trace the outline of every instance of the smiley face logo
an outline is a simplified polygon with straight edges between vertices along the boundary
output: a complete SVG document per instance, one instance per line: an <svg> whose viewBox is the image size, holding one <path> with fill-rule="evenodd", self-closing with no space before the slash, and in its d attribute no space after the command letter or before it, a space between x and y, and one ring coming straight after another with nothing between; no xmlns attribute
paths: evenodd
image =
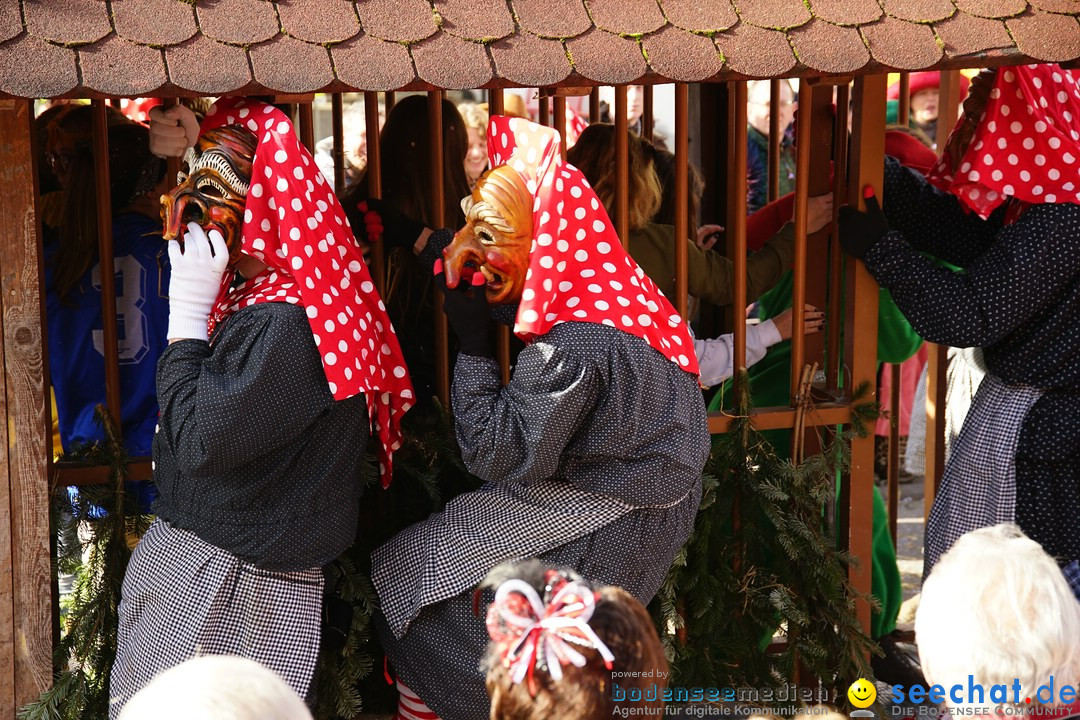
<svg viewBox="0 0 1080 720"><path fill-rule="evenodd" d="M863 709L868 707L874 703L876 699L876 689L874 684L863 678L858 678L849 688L847 695L851 704L857 708Z"/></svg>

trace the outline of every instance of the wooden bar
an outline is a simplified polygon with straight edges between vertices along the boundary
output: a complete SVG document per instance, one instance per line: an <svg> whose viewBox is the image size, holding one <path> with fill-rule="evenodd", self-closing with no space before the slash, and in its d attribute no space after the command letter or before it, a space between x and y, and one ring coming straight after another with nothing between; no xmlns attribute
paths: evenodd
<svg viewBox="0 0 1080 720"><path fill-rule="evenodd" d="M899 82L898 125L908 126L910 118L910 72L901 72Z"/></svg>
<svg viewBox="0 0 1080 720"><path fill-rule="evenodd" d="M747 303L746 269L747 259L746 230L747 200L747 86L745 81L736 81L729 84L729 121L727 207L727 221L728 253L733 262L733 301L731 309L733 339L735 382L739 382L738 371L746 367L746 331L745 310ZM736 396L740 390L736 387Z"/></svg>
<svg viewBox="0 0 1080 720"><path fill-rule="evenodd" d="M396 102L396 94L392 91L388 91L384 93L384 101L385 115L389 118L390 113Z"/></svg>
<svg viewBox="0 0 1080 720"><path fill-rule="evenodd" d="M834 160L839 156L834 154L838 122L836 118L833 101L833 86L821 84L816 80L803 80L805 86L813 83L813 92L800 107L799 118L810 120L809 138L810 150L808 192L810 198L831 193L834 189L834 179L831 172L835 165ZM825 250L830 244L830 231L824 228L813 234L808 232L805 281L805 302L819 309L828 307L830 262ZM827 366L825 332L805 336L803 360L804 365L816 364L823 369ZM820 451L817 434L810 434L805 437L806 454L814 454ZM843 158L846 163L846 151Z"/></svg>
<svg viewBox="0 0 1080 720"><path fill-rule="evenodd" d="M945 403L947 379L948 347L927 342L928 351L927 388L925 411L927 415L926 426L926 457L924 473L924 518L928 519L945 468Z"/></svg>
<svg viewBox="0 0 1080 720"><path fill-rule="evenodd" d="M310 153L314 154L315 148L313 113L311 101L298 103L299 131L300 140Z"/></svg>
<svg viewBox="0 0 1080 720"><path fill-rule="evenodd" d="M782 127L780 129L780 114L776 111L782 100L782 92L781 83L787 81L775 78L770 80L770 109L768 147L768 170L767 174L768 182L767 198L769 203L775 201L779 196L780 152Z"/></svg>
<svg viewBox="0 0 1080 720"><path fill-rule="evenodd" d="M869 594L871 587L872 566L873 437L871 432L865 437L852 439L850 471L842 478L841 491L842 502L838 508L844 546L861 561L858 567L851 566L849 575L857 591ZM848 294L845 340L845 358L851 369L851 384L845 383L845 390L850 394L855 388L866 387L868 393L861 402L872 402L876 393L878 286L864 264L849 258L846 264L848 278L844 289ZM853 121L851 174L848 185L848 198L865 208L860 190L867 185L873 186L880 197L883 177L884 153L885 105L887 75L856 77ZM856 608L860 623L868 633L870 625L870 608L867 602L859 599Z"/></svg>
<svg viewBox="0 0 1080 720"><path fill-rule="evenodd" d="M334 189L340 194L345 190L345 162L343 116L343 101L340 93L332 93L331 98L332 130L333 142L332 157L334 166Z"/></svg>
<svg viewBox="0 0 1080 720"><path fill-rule="evenodd" d="M600 110L600 96L598 87L594 87L590 92L589 99L589 123L592 124L599 122L601 117Z"/></svg>
<svg viewBox="0 0 1080 720"><path fill-rule="evenodd" d="M51 463L51 475L58 486L77 486L98 485L112 482L112 468L108 466L89 464L71 461L61 461ZM132 481L150 480L152 476L151 458L131 458L127 463L127 480Z"/></svg>
<svg viewBox="0 0 1080 720"><path fill-rule="evenodd" d="M615 86L615 101L613 110L614 116L616 189L615 198L615 214L614 221L616 231L624 247L628 247L629 239L629 222L628 149L627 89L625 85Z"/></svg>
<svg viewBox="0 0 1080 720"><path fill-rule="evenodd" d="M428 113L430 152L430 175L432 202L432 217L441 225L445 216L445 201L443 181L444 173L442 131L443 120L442 111L442 91L428 91ZM445 408L449 408L450 377L447 320L442 308L443 300L441 293L436 289L435 325L436 339L436 391Z"/></svg>
<svg viewBox="0 0 1080 720"><path fill-rule="evenodd" d="M538 98L538 121L540 125L551 126L549 97L542 95Z"/></svg>
<svg viewBox="0 0 1080 720"><path fill-rule="evenodd" d="M810 139L812 101L814 89L810 83L803 81L800 87L800 104L802 108L796 130L796 179L794 216L795 234L793 272L791 357L790 378L790 397L793 407L798 393L805 360L805 342L804 325L806 292L807 252L807 222L811 144Z"/></svg>
<svg viewBox="0 0 1080 720"><path fill-rule="evenodd" d="M889 368L891 384L890 389L890 408L887 467L887 487L888 491L887 506L889 528L894 547L897 547L897 526L899 483L899 437L901 364L889 364Z"/></svg>
<svg viewBox="0 0 1080 720"><path fill-rule="evenodd" d="M5 419L5 440L0 448L0 717L13 718L18 708L35 699L52 683L52 574L50 544L48 467L50 439L42 265L40 254L40 224L37 206L36 140L32 100L0 98L0 182L6 190L0 196L0 299L0 320L3 340L0 353L5 382L0 402Z"/></svg>
<svg viewBox="0 0 1080 720"><path fill-rule="evenodd" d="M642 123L642 137L652 143L654 139L654 87L650 84L644 84L642 91L642 102L643 106Z"/></svg>
<svg viewBox="0 0 1080 720"><path fill-rule="evenodd" d="M566 98L563 96L556 96L553 101L553 127L560 136L560 148L562 157L565 158L567 150L566 125Z"/></svg>
<svg viewBox="0 0 1080 720"><path fill-rule="evenodd" d="M848 84L837 86L836 100L837 112L834 127L835 136L833 144L835 157L833 185L834 201L829 256L830 260L827 327L827 389L831 396L836 396L840 381L841 335L844 313L844 302L842 287L844 255L839 245L838 214L840 206L846 202L848 142L847 110L850 100L850 90Z"/></svg>
<svg viewBox="0 0 1080 720"><path fill-rule="evenodd" d="M166 158L167 175L170 189L175 187L177 176L179 172L182 158L174 156ZM167 109L173 107L179 103L178 98L165 98L163 101L163 108Z"/></svg>
<svg viewBox="0 0 1080 720"><path fill-rule="evenodd" d="M500 377L503 385L508 384L510 379L510 328L498 322L496 326L496 358L500 368ZM502 89L492 88L487 91L488 95L489 116L504 115L504 94Z"/></svg>
<svg viewBox="0 0 1080 720"><path fill-rule="evenodd" d="M688 213L680 210L688 206L688 86L684 83L675 83L675 113L674 144L675 166L675 195L674 204L676 209L674 221L675 253L675 293L674 304L677 311L683 318L687 320L688 266L688 248L686 240L690 234Z"/></svg>
<svg viewBox="0 0 1080 720"><path fill-rule="evenodd" d="M121 433L121 402L115 283L115 263L113 249L113 239L109 169L109 152L107 128L107 108L103 100L93 100L92 104L93 132L93 149L95 168L98 243L104 353L104 362L107 409L117 431Z"/></svg>
<svg viewBox="0 0 1080 720"><path fill-rule="evenodd" d="M945 432L947 347L928 343L928 359L926 455L924 489L924 514L928 517L944 472L945 460ZM959 115L960 105L960 73L956 71L941 71L939 85L939 116L936 141L938 149L943 149Z"/></svg>
<svg viewBox="0 0 1080 720"><path fill-rule="evenodd" d="M794 427L796 410L784 406L774 407L754 408L750 414L754 428L760 431L778 429L786 429ZM844 403L821 403L806 412L805 421L806 428L814 427L833 426L850 422L851 416L850 407ZM711 434L727 433L736 419L735 416L722 412L709 412L708 417L708 429Z"/></svg>
<svg viewBox="0 0 1080 720"><path fill-rule="evenodd" d="M492 88L487 91L488 95L489 112L489 116L502 115L505 113L504 106L504 94L502 89L498 88Z"/></svg>
<svg viewBox="0 0 1080 720"><path fill-rule="evenodd" d="M365 120L367 134L366 151L366 177L368 185L368 196L372 198L381 198L381 135L378 108L378 92L364 92ZM372 247L373 281L380 295L385 291L387 275L384 243L378 242Z"/></svg>

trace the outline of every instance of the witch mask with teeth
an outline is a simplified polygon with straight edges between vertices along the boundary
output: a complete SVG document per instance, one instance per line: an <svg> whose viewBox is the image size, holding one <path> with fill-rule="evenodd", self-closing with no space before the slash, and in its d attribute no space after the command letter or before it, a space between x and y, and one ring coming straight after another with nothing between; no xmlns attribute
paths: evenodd
<svg viewBox="0 0 1080 720"><path fill-rule="evenodd" d="M524 287L532 238L532 197L520 175L508 166L501 166L486 173L477 183L471 195L462 200L462 208L466 216L466 225L455 234L453 241L444 253L448 287L456 287L461 280L469 285L474 274L479 271L485 277L487 299L492 304L514 304L520 300Z"/></svg>

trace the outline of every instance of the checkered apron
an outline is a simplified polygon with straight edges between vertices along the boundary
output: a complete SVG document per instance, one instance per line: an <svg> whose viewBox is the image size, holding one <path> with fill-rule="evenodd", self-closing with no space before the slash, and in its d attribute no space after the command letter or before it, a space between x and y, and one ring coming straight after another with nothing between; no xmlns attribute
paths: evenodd
<svg viewBox="0 0 1080 720"><path fill-rule="evenodd" d="M321 608L324 579L320 568L296 572L265 571L201 540L189 531L173 527L159 517L135 549L124 580L119 610L118 651L111 678L110 718L115 720L125 702L158 673L196 655L234 654L254 660L278 673L302 697L307 697L315 668L321 632Z"/></svg>
<svg viewBox="0 0 1080 720"><path fill-rule="evenodd" d="M1043 394L1042 389L1024 385L1011 385L988 373L978 390L946 467L939 491L933 503L926 530L923 579L927 577L934 565L959 537L972 530L1002 523L1016 523L1016 469L1015 458L1022 425L1027 413Z"/></svg>

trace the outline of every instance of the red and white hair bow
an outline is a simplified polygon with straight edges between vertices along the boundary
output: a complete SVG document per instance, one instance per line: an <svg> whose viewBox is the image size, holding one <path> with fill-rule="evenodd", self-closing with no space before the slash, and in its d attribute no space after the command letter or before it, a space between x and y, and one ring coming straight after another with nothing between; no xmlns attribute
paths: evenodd
<svg viewBox="0 0 1080 720"><path fill-rule="evenodd" d="M543 662L554 682L563 679L562 666L566 664L584 668L588 660L575 647L596 649L608 670L613 667L614 655L588 624L595 608L595 593L581 583L571 582L563 585L546 606L532 586L520 579L510 579L499 586L488 614L489 633L495 641L505 643L503 661L510 669L513 682L518 684L528 677L530 694L536 694L534 675L538 662Z"/></svg>

